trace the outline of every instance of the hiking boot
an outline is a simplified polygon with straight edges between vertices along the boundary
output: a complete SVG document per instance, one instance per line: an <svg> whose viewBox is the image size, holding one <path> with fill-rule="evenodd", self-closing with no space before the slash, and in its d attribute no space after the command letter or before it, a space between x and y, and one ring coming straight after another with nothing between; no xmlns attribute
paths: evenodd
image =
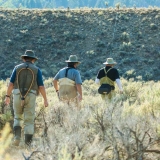
<svg viewBox="0 0 160 160"><path fill-rule="evenodd" d="M21 139L14 139L12 143L12 145L17 146L19 146L20 140Z"/></svg>
<svg viewBox="0 0 160 160"><path fill-rule="evenodd" d="M25 144L28 146L32 145L31 144L33 135L29 134L25 134Z"/></svg>
<svg viewBox="0 0 160 160"><path fill-rule="evenodd" d="M19 146L20 141L21 137L21 127L19 126L15 126L14 129L14 139L12 143L12 145L17 146Z"/></svg>

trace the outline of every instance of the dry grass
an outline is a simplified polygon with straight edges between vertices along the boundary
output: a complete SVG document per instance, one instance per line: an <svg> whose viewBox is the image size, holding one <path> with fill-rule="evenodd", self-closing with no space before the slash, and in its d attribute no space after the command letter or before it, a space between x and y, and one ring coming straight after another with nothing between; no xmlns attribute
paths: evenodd
<svg viewBox="0 0 160 160"><path fill-rule="evenodd" d="M150 159L157 159L160 151L159 144L160 130L159 121L160 123L159 115L160 97L159 99L160 91L160 86L159 82L144 82L142 81L136 82L132 80L128 81L124 79L122 81L124 88L124 94L122 95L117 93L115 98L113 98L111 102L106 101L102 101L100 95L97 94L97 87L92 80L86 81L83 83L84 98L81 104L81 108L80 110L73 106L69 106L61 102L59 102L54 91L53 86L51 86L52 78L45 81L47 93L49 99L50 105L43 113L39 115L36 121L34 140L33 139L32 147L28 150L25 149L23 139L20 147L14 148L10 146L6 153L15 153L15 150L19 150L10 159L22 159L25 157L29 159L40 159L63 160L61 159L70 160L72 159L77 160L97 160L101 159L114 160L132 160L141 158L145 160ZM37 98L37 114L43 105L41 96Z"/></svg>

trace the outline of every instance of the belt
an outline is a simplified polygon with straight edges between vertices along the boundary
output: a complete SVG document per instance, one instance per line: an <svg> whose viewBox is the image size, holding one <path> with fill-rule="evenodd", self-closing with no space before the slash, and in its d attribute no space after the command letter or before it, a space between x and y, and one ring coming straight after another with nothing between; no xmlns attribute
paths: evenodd
<svg viewBox="0 0 160 160"><path fill-rule="evenodd" d="M19 94L20 92L20 90L18 89L13 89L12 93L15 94ZM37 94L37 91L35 90L30 90L29 93ZM23 89L26 90L28 89Z"/></svg>

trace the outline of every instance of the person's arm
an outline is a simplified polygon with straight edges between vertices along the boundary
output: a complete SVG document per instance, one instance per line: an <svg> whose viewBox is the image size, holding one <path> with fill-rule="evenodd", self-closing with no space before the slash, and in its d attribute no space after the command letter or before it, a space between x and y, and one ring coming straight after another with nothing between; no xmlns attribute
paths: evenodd
<svg viewBox="0 0 160 160"><path fill-rule="evenodd" d="M40 92L44 100L44 104L46 108L48 106L48 102L46 94L45 88L46 87L42 86L37 87L39 88L39 92Z"/></svg>
<svg viewBox="0 0 160 160"><path fill-rule="evenodd" d="M77 71L75 75L76 75L75 78L76 87L78 94L78 98L80 102L82 99L82 82L81 77L79 71Z"/></svg>
<svg viewBox="0 0 160 160"><path fill-rule="evenodd" d="M120 79L116 79L116 82L121 94L123 93L123 90L122 85Z"/></svg>
<svg viewBox="0 0 160 160"><path fill-rule="evenodd" d="M100 83L100 79L102 78L102 74L104 74L101 72L105 72L100 70L99 71L96 77L95 82L95 83L99 85Z"/></svg>
<svg viewBox="0 0 160 160"><path fill-rule="evenodd" d="M56 93L59 89L58 84L58 80L54 79L53 81L53 85L56 91Z"/></svg>
<svg viewBox="0 0 160 160"><path fill-rule="evenodd" d="M10 96L12 91L14 87L14 82L16 78L16 68L14 68L11 75L9 84L7 89L5 101L5 104L8 105L10 104Z"/></svg>
<svg viewBox="0 0 160 160"><path fill-rule="evenodd" d="M101 83L100 82L100 81L97 77L95 80L96 85L97 84Z"/></svg>
<svg viewBox="0 0 160 160"><path fill-rule="evenodd" d="M5 104L8 105L10 104L10 96L14 86L12 82L10 82L7 89L5 101Z"/></svg>
<svg viewBox="0 0 160 160"><path fill-rule="evenodd" d="M47 107L48 106L48 102L45 89L43 82L42 75L42 73L40 69L38 69L37 78L37 83L39 91L41 94L44 100L44 106Z"/></svg>
<svg viewBox="0 0 160 160"><path fill-rule="evenodd" d="M79 94L79 97L78 97L81 102L82 98L82 88L81 84L76 84L76 87Z"/></svg>
<svg viewBox="0 0 160 160"><path fill-rule="evenodd" d="M56 91L58 97L59 99L59 93L58 80L54 79L53 81L53 85Z"/></svg>

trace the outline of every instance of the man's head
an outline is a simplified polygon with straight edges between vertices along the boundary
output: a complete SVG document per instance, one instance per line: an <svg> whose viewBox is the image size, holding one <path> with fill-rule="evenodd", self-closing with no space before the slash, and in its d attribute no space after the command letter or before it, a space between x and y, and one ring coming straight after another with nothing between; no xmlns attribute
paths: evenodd
<svg viewBox="0 0 160 160"><path fill-rule="evenodd" d="M67 62L68 62L68 66L72 66L76 67L80 64L80 60L79 62L78 59L76 55L70 55L69 60L64 61Z"/></svg>
<svg viewBox="0 0 160 160"><path fill-rule="evenodd" d="M21 56L21 58L25 61L29 61L33 63L38 59L35 55L34 51L30 50L26 50L24 55Z"/></svg>
<svg viewBox="0 0 160 160"><path fill-rule="evenodd" d="M114 58L107 58L106 62L105 62L102 64L106 64L106 66L115 66L113 65L118 64L112 59Z"/></svg>

